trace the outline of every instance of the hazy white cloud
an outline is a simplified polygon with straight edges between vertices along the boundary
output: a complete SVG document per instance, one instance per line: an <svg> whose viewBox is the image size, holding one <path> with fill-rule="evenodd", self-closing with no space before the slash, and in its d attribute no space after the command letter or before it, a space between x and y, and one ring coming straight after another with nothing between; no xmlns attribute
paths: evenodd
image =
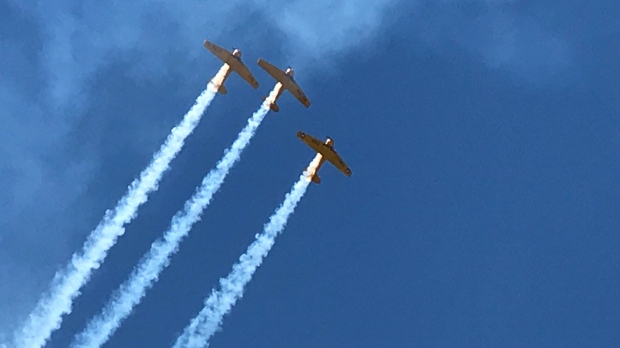
<svg viewBox="0 0 620 348"><path fill-rule="evenodd" d="M413 7L411 22L415 28L415 36L430 46L457 44L479 57L489 68L506 70L515 77L534 83L544 82L571 66L573 58L572 48L568 39L558 32L554 32L544 20L553 13L547 15L541 10L534 14L528 15L518 7L520 0L450 0L432 1L418 1Z"/></svg>

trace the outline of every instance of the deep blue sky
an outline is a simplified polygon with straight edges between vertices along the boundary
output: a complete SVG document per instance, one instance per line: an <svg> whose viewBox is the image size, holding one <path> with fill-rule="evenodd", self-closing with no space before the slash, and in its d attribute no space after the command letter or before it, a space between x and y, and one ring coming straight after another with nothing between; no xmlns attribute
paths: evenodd
<svg viewBox="0 0 620 348"><path fill-rule="evenodd" d="M546 1L418 1L416 6L393 1L364 1L326 18L325 1L303 9L303 2L291 2L285 25L274 20L278 2L236 1L227 6L197 1L181 5L115 4L107 8L61 0L53 10L0 0L0 195L5 198L0 210L0 326L10 328L18 318L26 315L53 275L82 244L105 210L113 206L221 64L201 46L206 37L225 47L238 46L261 85L256 92L235 75L227 81L228 95L217 97L161 184L75 303L74 310L48 346L65 348L120 284L235 137L275 82L254 63L260 56L282 67L297 67L296 78L314 104L307 110L286 93L279 101L281 112L270 113L209 207L155 286L105 347L168 347L202 305L202 301L249 245L314 154L294 136L299 129L321 138L330 135L354 174L348 179L327 164L321 171L322 184L311 186L285 231L212 342L212 347L617 347L620 337L620 255L620 198L620 68L616 53L620 48L620 5L614 2ZM49 46L65 39L72 45ZM239 13L228 8L245 4Z"/></svg>

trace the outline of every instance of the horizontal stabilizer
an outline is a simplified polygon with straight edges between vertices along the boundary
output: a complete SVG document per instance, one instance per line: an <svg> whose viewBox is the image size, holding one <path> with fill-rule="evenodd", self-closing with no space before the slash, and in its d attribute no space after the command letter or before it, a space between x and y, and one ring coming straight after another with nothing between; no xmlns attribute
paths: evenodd
<svg viewBox="0 0 620 348"><path fill-rule="evenodd" d="M317 175L319 174L314 174L312 177L312 182L317 183L315 184L320 184L321 182L321 180L319 176Z"/></svg>
<svg viewBox="0 0 620 348"><path fill-rule="evenodd" d="M270 105L270 109L274 112L279 112L279 110L280 110L278 105L276 104L278 103L272 102ZM267 99L267 98L265 95L263 98L263 101Z"/></svg>

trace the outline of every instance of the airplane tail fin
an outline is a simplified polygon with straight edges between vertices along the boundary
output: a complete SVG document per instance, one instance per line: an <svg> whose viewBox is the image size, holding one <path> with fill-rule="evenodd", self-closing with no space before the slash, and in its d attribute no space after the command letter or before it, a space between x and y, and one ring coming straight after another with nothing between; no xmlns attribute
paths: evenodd
<svg viewBox="0 0 620 348"><path fill-rule="evenodd" d="M311 181L317 184L320 184L321 182L321 180L319 176L317 175L319 174L314 174L312 177Z"/></svg>
<svg viewBox="0 0 620 348"><path fill-rule="evenodd" d="M225 85L220 85L218 89L218 92L224 95L227 94L227 89L223 86Z"/></svg>
<svg viewBox="0 0 620 348"><path fill-rule="evenodd" d="M279 112L279 105L278 107L277 103L274 102L270 104L270 109L274 112ZM263 101L267 99L267 97L265 96L263 96Z"/></svg>

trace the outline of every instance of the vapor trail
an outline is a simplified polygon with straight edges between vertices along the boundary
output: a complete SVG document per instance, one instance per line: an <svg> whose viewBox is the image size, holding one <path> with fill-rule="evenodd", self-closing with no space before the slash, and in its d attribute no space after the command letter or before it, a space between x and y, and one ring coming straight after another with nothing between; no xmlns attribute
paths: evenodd
<svg viewBox="0 0 620 348"><path fill-rule="evenodd" d="M174 348L201 348L208 345L208 341L215 332L220 328L223 316L229 312L238 299L242 297L245 285L250 281L254 273L275 243L275 239L284 228L288 219L307 190L310 181L308 173L313 172L321 157L317 156L310 165L306 173L304 173L286 196L282 204L270 218L269 222L265 225L262 233L256 235L256 239L233 267L231 273L225 278L220 279L220 290L212 292L210 296L205 300L203 309L199 313L184 330L175 343Z"/></svg>
<svg viewBox="0 0 620 348"><path fill-rule="evenodd" d="M272 92L270 96L256 112L252 115L247 124L230 147L225 152L224 156L203 180L201 185L196 192L185 204L183 210L179 211L172 219L170 227L164 234L163 238L156 241L152 244L150 249L133 271L129 278L117 289L101 313L90 321L84 331L75 337L72 347L99 347L106 342L144 296L147 290L156 282L161 271L169 264L171 255L177 251L180 242L187 235L194 224L200 220L202 212L209 204L215 192L217 192L232 167L239 159L242 152L249 143L269 110L269 101L276 94Z"/></svg>
<svg viewBox="0 0 620 348"><path fill-rule="evenodd" d="M190 135L198 124L205 110L216 95L215 89L211 84L201 93L190 110L185 114L182 120L171 132L165 142L154 156L147 168L142 171L139 177L132 182L127 192L118 202L115 208L107 211L104 217L95 230L91 232L81 251L73 255L70 263L63 269L57 272L47 293L43 295L23 327L14 333L14 343L15 347L32 348L41 347L49 340L51 333L60 327L63 315L71 312L73 300L80 294L80 288L88 282L94 269L98 268L104 260L109 250L124 232L124 225L130 222L137 214L137 209L148 199L148 194L157 189L160 180L172 161L183 147L185 139ZM223 66L215 77L222 76L227 70L229 66Z"/></svg>

